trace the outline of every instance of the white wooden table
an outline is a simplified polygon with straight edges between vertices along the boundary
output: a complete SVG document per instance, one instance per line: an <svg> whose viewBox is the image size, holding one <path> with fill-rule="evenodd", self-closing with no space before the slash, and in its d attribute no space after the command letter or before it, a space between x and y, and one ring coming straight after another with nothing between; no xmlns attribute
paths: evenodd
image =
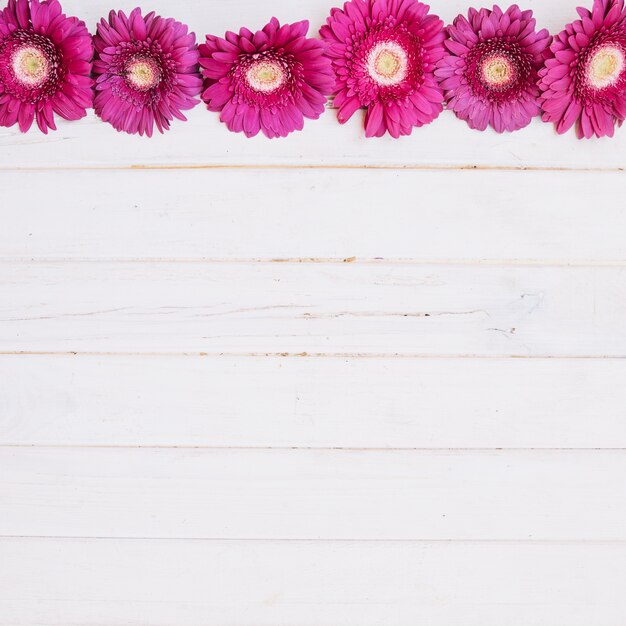
<svg viewBox="0 0 626 626"><path fill-rule="evenodd" d="M149 140L120 135L94 118L64 125L48 137L0 128L0 626L625 626L626 610L626 128L612 140L581 142L539 122L513 136L473 132L449 113L405 140L364 140L360 118L340 127L331 111L286 140L246 139L228 132L215 116L199 106L167 135ZM284 22L306 18L319 27L331 6L328 0L152 1L150 8L188 23L199 34L263 25L273 13ZM574 0L528 1L542 25L556 31L575 16ZM111 7L108 0L65 0L65 9L92 24ZM467 0L438 0L433 7L448 21L466 7Z"/></svg>

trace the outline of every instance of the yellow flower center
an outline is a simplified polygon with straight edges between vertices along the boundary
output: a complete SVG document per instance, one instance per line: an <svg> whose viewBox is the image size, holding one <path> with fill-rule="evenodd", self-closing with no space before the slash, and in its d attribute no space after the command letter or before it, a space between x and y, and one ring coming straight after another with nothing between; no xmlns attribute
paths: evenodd
<svg viewBox="0 0 626 626"><path fill-rule="evenodd" d="M159 83L161 79L161 73L155 62L150 59L135 59L129 63L126 69L126 76L131 86L140 91L146 91L156 87Z"/></svg>
<svg viewBox="0 0 626 626"><path fill-rule="evenodd" d="M406 76L408 65L408 58L404 49L396 41L385 41L379 43L371 49L367 57L366 68L369 75L376 83L382 86L393 86L402 82Z"/></svg>
<svg viewBox="0 0 626 626"><path fill-rule="evenodd" d="M375 61L375 68L378 74L390 78L395 76L400 68L401 62L397 55L393 52L389 50L382 50Z"/></svg>
<svg viewBox="0 0 626 626"><path fill-rule="evenodd" d="M486 83L492 87L498 87L506 84L511 81L513 74L513 68L509 60L501 56L495 56L485 60L482 66L482 74Z"/></svg>
<svg viewBox="0 0 626 626"><path fill-rule="evenodd" d="M259 92L266 93L270 93L281 87L285 80L285 72L281 65L277 62L264 59L255 62L247 69L246 78L251 88Z"/></svg>
<svg viewBox="0 0 626 626"><path fill-rule="evenodd" d="M50 69L49 62L45 55L38 47L27 46L18 49L13 55L12 64L13 73L18 81L24 85L32 87L39 85L45 81L48 77Z"/></svg>
<svg viewBox="0 0 626 626"><path fill-rule="evenodd" d="M591 58L587 69L587 77L591 85L597 89L602 89L610 86L616 83L619 79L626 65L624 53L619 47L613 46L607 46L599 49Z"/></svg>

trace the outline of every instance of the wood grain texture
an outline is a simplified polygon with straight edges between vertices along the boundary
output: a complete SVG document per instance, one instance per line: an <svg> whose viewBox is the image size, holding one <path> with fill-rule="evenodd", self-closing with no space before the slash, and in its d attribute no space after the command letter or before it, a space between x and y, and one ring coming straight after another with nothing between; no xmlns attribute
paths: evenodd
<svg viewBox="0 0 626 626"><path fill-rule="evenodd" d="M223 260L262 259L409 259L414 262L498 262L577 264L626 263L626 216L622 201L626 174L589 172L424 171L352 170L227 170L126 171L114 172L0 172L0 184L9 203L19 206L0 230L0 258L203 259ZM60 202L49 205L51 188L72 189Z"/></svg>
<svg viewBox="0 0 626 626"><path fill-rule="evenodd" d="M525 359L267 358L99 356L0 356L0 444L30 446L169 446L310 448L626 448L626 386L626 360L580 359Z"/></svg>
<svg viewBox="0 0 626 626"><path fill-rule="evenodd" d="M626 333L623 322L626 293L626 267L599 267L431 266L407 264L313 264L111 263L5 263L0 264L0 351L5 352L135 352L271 354L279 353L440 355L445 356L514 356L621 357L626 355Z"/></svg>
<svg viewBox="0 0 626 626"><path fill-rule="evenodd" d="M402 626L418 623L440 626L461 623L467 626L589 625L622 626L626 607L622 584L626 576L626 546L622 544L435 543L283 542L244 542L0 539L0 625L5 626L125 626L139 623L145 626L277 626L343 626L348 623L363 626Z"/></svg>
<svg viewBox="0 0 626 626"><path fill-rule="evenodd" d="M247 539L451 540L626 540L626 510L615 503L626 491L626 451L364 451L296 450L58 449L0 448L3 470L0 498L7 506L0 520L0 536L27 536Z"/></svg>

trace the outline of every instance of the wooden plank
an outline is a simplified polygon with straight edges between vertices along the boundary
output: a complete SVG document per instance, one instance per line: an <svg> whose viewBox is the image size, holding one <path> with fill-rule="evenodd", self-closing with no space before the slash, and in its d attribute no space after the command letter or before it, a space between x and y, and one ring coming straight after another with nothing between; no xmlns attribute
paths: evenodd
<svg viewBox="0 0 626 626"><path fill-rule="evenodd" d="M622 322L626 300L626 267L587 267L441 266L402 264L282 264L73 262L0 263L0 352L106 352L268 354L282 353L447 356L514 356L621 357L626 355L626 333Z"/></svg>
<svg viewBox="0 0 626 626"><path fill-rule="evenodd" d="M386 359L218 358L115 356L0 356L0 444L11 445L264 447L399 448L626 448L626 422L623 408L626 404L626 360L570 359Z"/></svg>
<svg viewBox="0 0 626 626"><path fill-rule="evenodd" d="M0 131L0 168L65 168L145 166L288 165L426 167L467 167L614 168L626 168L626 132L619 132L614 140L579 142L572 133L559 138L552 127L537 120L528 128L514 134L500 135L494 132L477 133L447 111L433 124L400 141L388 138L365 142L361 114L341 128L331 110L318 121L307 123L304 131L281 141L268 141L261 137L251 140L229 132L218 120L218 116L199 106L189 114L189 124L179 123L165 136L148 140L116 133L109 125L100 122L93 115L76 123L60 123L59 131L45 138L35 132L23 136L14 128ZM190 25L202 38L207 31L220 35L227 29L237 29L243 25L260 29L273 14L284 22L310 19L314 35L335 3L325 0L273 0L269 5L250 0L232 0L222 3L195 0L173 7L169 0L153 0L149 7L166 16L173 15ZM540 25L555 33L577 16L570 0L547 1L529 0L524 5L534 10ZM66 0L64 7L68 13L78 15L93 28L98 19L109 12L110 5L100 0ZM466 0L439 0L432 3L433 10L449 21L468 8ZM125 5L127 11L135 5Z"/></svg>
<svg viewBox="0 0 626 626"><path fill-rule="evenodd" d="M24 135L14 128L0 130L0 170L143 168L148 167L165 168L260 167L320 167L338 169L337 175L341 175L344 167L371 167L433 169L444 168L616 170L626 169L626 132L618 131L613 139L579 141L573 133L557 136L552 126L535 119L530 126L510 136L503 136L489 130L482 134L472 130L446 110L432 125L415 130L412 136L397 140L389 137L365 140L361 111L345 126L338 125L334 110L329 110L317 121L307 121L304 130L285 139L271 140L261 137L251 139L228 131L215 114L200 105L188 113L188 123L175 122L169 134L148 139L118 133L90 113L87 118L76 122L58 121L58 131L46 139L33 133Z"/></svg>
<svg viewBox="0 0 626 626"><path fill-rule="evenodd" d="M621 200L625 181L623 173L450 171L276 170L231 170L119 171L111 179L112 172L0 172L0 181L6 202L5 218L0 234L0 258L61 258L294 259L411 259L423 262L500 261L566 263L626 263L626 213ZM50 203L50 189L72 189L61 201Z"/></svg>
<svg viewBox="0 0 626 626"><path fill-rule="evenodd" d="M133 537L227 539L491 540L626 540L626 453L622 451L388 451L262 450L75 448L0 448L2 515L0 519L0 536Z"/></svg>
<svg viewBox="0 0 626 626"><path fill-rule="evenodd" d="M75 626L96 625L191 626L219 624L223 626L274 626L281 623L296 626L402 626L420 623L439 626L462 623L466 626L515 626L566 624L570 626L622 626L626 605L622 591L626 580L626 548L625 544L379 543L145 541L0 539L0 625L7 626Z"/></svg>

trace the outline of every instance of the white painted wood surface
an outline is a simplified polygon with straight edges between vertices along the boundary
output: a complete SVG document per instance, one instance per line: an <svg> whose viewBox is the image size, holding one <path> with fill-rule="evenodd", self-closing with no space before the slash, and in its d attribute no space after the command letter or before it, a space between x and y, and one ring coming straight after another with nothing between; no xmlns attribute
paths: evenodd
<svg viewBox="0 0 626 626"><path fill-rule="evenodd" d="M626 613L626 466L626 128L612 141L579 142L537 121L515 135L476 134L448 113L407 139L364 140L359 118L339 127L331 103L324 117L284 141L247 140L228 131L200 106L168 134L149 141L118 134L91 116L45 137L0 128L0 626L412 626L418 622L438 626L623 626ZM263 25L272 14L285 21L309 18L316 29L331 8L326 0L290 0L175 3L153 0L149 7L187 22L199 34ZM570 0L527 0L541 24L555 31L576 15ZM112 7L103 0L65 0L64 8L93 24ZM449 0L432 6L447 21L468 7L466 0Z"/></svg>
<svg viewBox="0 0 626 626"><path fill-rule="evenodd" d="M269 142L262 137L250 139L229 132L216 116L198 106L188 114L189 123L175 123L170 134L149 139L120 135L92 115L78 124L62 124L54 137L45 139L19 136L16 131L4 129L0 133L0 146L13 171L60 168L73 170L164 169L168 170L189 167L204 169L256 166L294 168L380 168L436 170L488 168L506 169L576 170L623 171L626 166L625 140L622 133L608 146L604 140L578 141L573 134L556 137L552 127L535 119L530 127L509 138L494 133L478 134L456 119L451 112L444 112L437 121L409 137L396 140L388 137L364 142L363 115L356 114L348 124L339 126L331 109L317 121L306 121L304 130L283 140ZM262 27L268 19L255 22Z"/></svg>
<svg viewBox="0 0 626 626"><path fill-rule="evenodd" d="M72 356L0 355L0 379L5 387L0 397L0 446L136 446L224 448L477 449L502 448L582 449L625 448L626 359L551 359L365 358L221 357L86 355Z"/></svg>
<svg viewBox="0 0 626 626"><path fill-rule="evenodd" d="M232 169L211 170L85 172L66 171L0 172L0 187L19 186L21 199L20 210L0 228L0 259L157 259L237 261L301 260L362 261L380 259L427 263L496 263L584 265L623 263L626 259L626 214L623 197L625 172L467 171L423 171L346 169ZM51 211L49 199L51 189L58 189L62 199Z"/></svg>
<svg viewBox="0 0 626 626"><path fill-rule="evenodd" d="M623 316L626 297L626 267L499 266L341 263L335 264L159 262L147 263L111 262L42 262L0 264L0 341L7 352L144 352L234 354L394 354L408 356L503 356L626 357L626 329Z"/></svg>
<svg viewBox="0 0 626 626"><path fill-rule="evenodd" d="M615 506L616 494L626 494L626 455L621 451L562 451L557 456L550 451L450 451L294 450L67 449L62 447L51 449L2 449L3 473L0 497L8 506L0 521L0 536L22 536L238 539L377 540L581 540L626 541L626 511Z"/></svg>
<svg viewBox="0 0 626 626"><path fill-rule="evenodd" d="M531 624L564 624L575 626L594 624L621 624L626 607L622 585L626 572L626 550L623 543L505 542L424 542L216 541L0 538L0 585L12 593L0 595L0 623L4 626L61 626L151 624L160 626L210 624L299 624L306 626L356 624L368 626L422 622L438 626L460 623L469 626L527 626Z"/></svg>

